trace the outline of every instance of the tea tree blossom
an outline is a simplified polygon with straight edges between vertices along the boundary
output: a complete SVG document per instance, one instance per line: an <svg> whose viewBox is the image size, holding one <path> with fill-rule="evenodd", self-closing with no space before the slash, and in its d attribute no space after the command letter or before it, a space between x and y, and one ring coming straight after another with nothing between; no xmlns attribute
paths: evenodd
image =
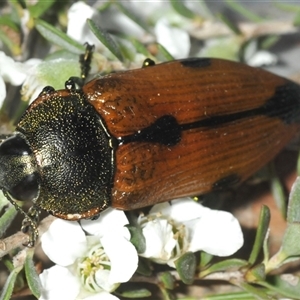
<svg viewBox="0 0 300 300"><path fill-rule="evenodd" d="M98 295L100 299L118 299L116 298L108 298L109 293L113 291L118 287L120 283L128 281L137 269L138 257L136 250L129 240L131 235L128 230L124 225L129 224L124 212L110 209L101 214L100 219L93 221L82 221L82 228L78 223L57 219L50 226L48 231L41 237L42 247L46 254L56 265L42 273L40 277L44 290L40 299L49 299L50 295L61 295L61 281L66 282L66 285L70 284L70 288L65 285L65 289L73 292L68 296L62 298L64 299L88 299L93 295ZM86 236L84 232L93 233L93 235Z"/></svg>
<svg viewBox="0 0 300 300"><path fill-rule="evenodd" d="M223 211L212 210L197 203L190 198L184 198L171 201L171 204L167 203L157 204L152 208L147 216L140 216L138 222L142 228L143 234L146 240L146 252L139 254L158 263L167 264L172 267L175 267L174 261L183 254L189 251L194 252L201 250L213 255L220 256L229 256L236 252L243 244L243 235L239 223L230 213Z"/></svg>
<svg viewBox="0 0 300 300"><path fill-rule="evenodd" d="M11 85L18 86L22 84L30 73L31 73L34 66L38 64L41 61L37 59L31 59L23 63L14 61L11 57L7 56L3 51L0 51L0 66L1 64L0 73L0 107L2 106L3 102L6 97L6 90L5 83L10 83Z"/></svg>

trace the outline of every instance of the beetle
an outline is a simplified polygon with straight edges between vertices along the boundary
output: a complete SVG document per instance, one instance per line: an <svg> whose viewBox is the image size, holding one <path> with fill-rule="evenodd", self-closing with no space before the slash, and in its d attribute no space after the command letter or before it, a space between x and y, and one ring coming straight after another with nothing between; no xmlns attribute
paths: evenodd
<svg viewBox="0 0 300 300"><path fill-rule="evenodd" d="M33 232L28 245L33 246L38 234L36 225L40 208L61 219L72 220L97 217L101 212L109 207L125 210L131 210L180 197L197 195L220 189L235 187L273 158L300 129L300 86L294 82L266 71L239 63L220 59L204 58L188 58L154 65L147 60L147 67L114 73L95 78L78 89L71 79L63 91L47 87L27 109L17 125L15 134L0 145L0 187L15 206L15 200L33 201L33 205L26 216L22 229L27 232L31 227Z"/></svg>

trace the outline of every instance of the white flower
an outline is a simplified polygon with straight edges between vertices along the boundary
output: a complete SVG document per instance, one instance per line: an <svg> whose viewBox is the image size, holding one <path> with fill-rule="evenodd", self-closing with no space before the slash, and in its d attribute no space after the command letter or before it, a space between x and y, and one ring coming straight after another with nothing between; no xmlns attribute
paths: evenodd
<svg viewBox="0 0 300 300"><path fill-rule="evenodd" d="M5 54L4 52L0 51L0 67L1 65L0 72L0 107L1 107L6 96L5 82L9 83L15 86L21 85L25 80L28 75L31 71L33 66L39 63L41 61L37 59L31 59L24 63L16 62L10 57Z"/></svg>
<svg viewBox="0 0 300 300"><path fill-rule="evenodd" d="M184 30L180 28L171 26L170 22L166 18L162 18L155 24L155 32L158 43L159 43L167 49L174 58L184 58L188 56L190 50L191 44L189 34Z"/></svg>
<svg viewBox="0 0 300 300"><path fill-rule="evenodd" d="M32 66L23 84L21 93L24 101L29 101L30 103L35 100L45 86L52 86L55 90L63 89L67 80L72 76L79 76L80 72L80 67L77 56L76 59L68 58L58 58L50 60L44 61L36 65Z"/></svg>
<svg viewBox="0 0 300 300"><path fill-rule="evenodd" d="M86 42L93 45L95 44L99 44L99 41L91 31L87 24L87 19L97 19L98 14L97 10L88 5L82 1L78 1L72 5L68 11L68 20L67 35L79 42L83 44Z"/></svg>
<svg viewBox="0 0 300 300"><path fill-rule="evenodd" d="M278 59L276 55L268 51L259 49L257 40L251 40L247 45L247 46L244 51L244 58L248 65L255 67L269 66L274 65L278 62Z"/></svg>
<svg viewBox="0 0 300 300"><path fill-rule="evenodd" d="M50 295L55 295L60 293L62 289L60 285L64 281L64 289L68 291L72 290L71 296L63 297L63 299L88 299L94 295L99 295L99 299L118 299L116 298L100 298L100 296L110 295L112 297L109 293L113 291L123 282L127 282L132 276L137 269L138 257L136 250L129 240L131 235L125 225L129 224L124 212L116 210L109 209L103 212L98 220L92 221L82 221L82 228L78 223L57 219L50 226L47 232L44 233L41 238L42 248L46 254L56 265L40 274L41 281L44 289L40 299L58 299L57 297L47 298ZM87 237L82 229L93 235Z"/></svg>
<svg viewBox="0 0 300 300"><path fill-rule="evenodd" d="M171 206L168 202L156 205L151 209L148 216L140 216L138 222L142 228L143 234L146 240L146 251L140 255L144 257L149 258L158 263L167 264L172 267L176 266L173 262L186 252L190 251L195 252L201 250L216 256L229 256L236 252L243 244L243 235L238 221L228 212L212 210L197 203L190 198L184 198L171 201Z"/></svg>

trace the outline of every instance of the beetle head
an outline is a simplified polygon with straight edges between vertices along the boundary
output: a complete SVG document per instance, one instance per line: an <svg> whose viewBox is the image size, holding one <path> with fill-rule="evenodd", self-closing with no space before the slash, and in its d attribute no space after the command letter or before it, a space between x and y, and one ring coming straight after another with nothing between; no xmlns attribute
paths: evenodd
<svg viewBox="0 0 300 300"><path fill-rule="evenodd" d="M23 137L18 134L16 134L5 140L0 146L0 188L5 192L9 194L13 199L22 201L29 200L33 200L38 197L39 185L39 176L37 172L32 152L30 148Z"/></svg>

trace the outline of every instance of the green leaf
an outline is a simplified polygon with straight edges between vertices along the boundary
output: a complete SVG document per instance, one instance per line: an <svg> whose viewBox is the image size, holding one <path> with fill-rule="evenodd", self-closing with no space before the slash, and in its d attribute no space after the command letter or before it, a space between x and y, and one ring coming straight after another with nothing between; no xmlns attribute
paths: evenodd
<svg viewBox="0 0 300 300"><path fill-rule="evenodd" d="M300 176L300 151L298 152L297 167L297 175Z"/></svg>
<svg viewBox="0 0 300 300"><path fill-rule="evenodd" d="M212 273L225 271L231 269L240 269L240 268L248 266L248 262L244 260L238 259L229 259L213 264L212 266L205 270L201 271L199 277L204 277Z"/></svg>
<svg viewBox="0 0 300 300"><path fill-rule="evenodd" d="M278 9L283 10L289 12L296 13L294 12L299 13L300 11L300 6L295 4L289 4L284 2L286 1L275 1L274 3L275 7L280 8ZM292 0L291 2L293 2Z"/></svg>
<svg viewBox="0 0 300 300"><path fill-rule="evenodd" d="M15 284L17 277L18 274L22 269L21 265L20 267L15 268L10 274L7 279L3 288L1 292L0 299L1 300L10 300L12 295Z"/></svg>
<svg viewBox="0 0 300 300"><path fill-rule="evenodd" d="M227 0L226 3L230 8L244 17L250 21L256 23L264 21L265 19L254 13L247 8L245 7L237 1L229 0Z"/></svg>
<svg viewBox="0 0 300 300"><path fill-rule="evenodd" d="M17 214L17 212L16 208L12 205L9 206L9 207L1 217L0 220L0 237L2 237L6 231L7 229L11 224L14 220Z"/></svg>
<svg viewBox="0 0 300 300"><path fill-rule="evenodd" d="M175 279L171 273L169 272L163 272L158 275L159 280L160 280L166 289L173 290L175 286Z"/></svg>
<svg viewBox="0 0 300 300"><path fill-rule="evenodd" d="M89 27L94 34L110 52L122 62L124 61L124 59L120 51L118 46L113 40L109 34L103 29L96 25L94 21L90 19L88 19L87 22L89 26Z"/></svg>
<svg viewBox="0 0 300 300"><path fill-rule="evenodd" d="M282 183L280 180L280 179L277 174L273 162L271 165L272 177L271 182L271 186L272 194L279 209L283 218L286 219L286 194Z"/></svg>
<svg viewBox="0 0 300 300"><path fill-rule="evenodd" d="M295 16L293 21L293 25L296 27L299 27L300 25L300 12L298 12Z"/></svg>
<svg viewBox="0 0 300 300"><path fill-rule="evenodd" d="M240 284L241 288L242 288L250 294L256 297L254 298L257 299L264 300L268 300L272 299L267 293L267 292L262 289L258 287L256 287L247 283L242 283Z"/></svg>
<svg viewBox="0 0 300 300"><path fill-rule="evenodd" d="M290 299L300 299L300 277L295 275L289 274L283 274L279 275L271 276L267 278L267 282L264 282L260 283L260 284L277 293L281 295Z"/></svg>
<svg viewBox="0 0 300 300"><path fill-rule="evenodd" d="M203 268L210 263L210 262L213 258L213 255L205 252L203 251L201 251L200 254L200 266L201 270Z"/></svg>
<svg viewBox="0 0 300 300"><path fill-rule="evenodd" d="M30 289L33 294L36 298L39 298L41 294L42 288L41 282L40 281L39 276L36 271L36 269L33 262L34 249L31 249L27 251L27 256L26 258L24 268L25 266L25 273L27 282Z"/></svg>
<svg viewBox="0 0 300 300"><path fill-rule="evenodd" d="M154 59L150 52L147 49L140 41L134 38L132 38L129 40L133 43L132 44L138 53L140 53L144 55L145 57L149 58Z"/></svg>
<svg viewBox="0 0 300 300"><path fill-rule="evenodd" d="M147 259L140 256L139 259L138 263L138 267L136 271L139 274L146 276L150 276L152 274L151 261Z"/></svg>
<svg viewBox="0 0 300 300"><path fill-rule="evenodd" d="M232 293L220 294L203 297L202 296L201 300L239 300L257 300L257 297L252 296L252 295L247 292L239 292L235 293Z"/></svg>
<svg viewBox="0 0 300 300"><path fill-rule="evenodd" d="M171 4L173 8L176 12L184 17L191 19L193 19L197 17L197 15L187 7L185 6L183 1L174 0L170 0L170 4Z"/></svg>
<svg viewBox="0 0 300 300"><path fill-rule="evenodd" d="M288 210L287 215L287 219L288 223L300 223L300 176L298 177L297 177L291 189L291 191L289 197Z"/></svg>
<svg viewBox="0 0 300 300"><path fill-rule="evenodd" d="M21 51L20 46L7 36L7 33L6 33L1 30L0 31L0 39L6 46L11 52L13 55L14 56L20 55L21 53Z"/></svg>
<svg viewBox="0 0 300 300"><path fill-rule="evenodd" d="M265 265L263 264L259 264L248 270L245 275L245 278L247 282L255 283L261 281L265 280L266 276L265 271Z"/></svg>
<svg viewBox="0 0 300 300"><path fill-rule="evenodd" d="M196 268L196 258L194 253L190 252L187 252L180 257L180 258L175 261L175 265L178 273L182 281L186 284L192 284L194 280Z"/></svg>
<svg viewBox="0 0 300 300"><path fill-rule="evenodd" d="M38 31L44 38L50 42L63 48L73 53L80 54L84 53L85 49L84 45L81 44L74 40L68 36L63 32L44 21L40 19L36 19L35 22L35 27Z"/></svg>
<svg viewBox="0 0 300 300"><path fill-rule="evenodd" d="M146 248L146 241L142 231L141 227L137 226L128 225L126 226L130 232L131 236L130 242L134 245L138 253L142 253L145 252Z"/></svg>
<svg viewBox="0 0 300 300"><path fill-rule="evenodd" d="M132 298L130 299L139 298L143 298L150 297L152 295L150 291L147 289L143 288L141 289L131 290L125 291L118 294L126 298Z"/></svg>
<svg viewBox="0 0 300 300"><path fill-rule="evenodd" d="M25 0L17 0L16 2L20 5L22 9L26 9L27 7Z"/></svg>
<svg viewBox="0 0 300 300"><path fill-rule="evenodd" d="M175 60L174 59L174 57L169 53L165 47L158 43L157 44L158 50L167 61Z"/></svg>
<svg viewBox="0 0 300 300"><path fill-rule="evenodd" d="M229 18L224 15L220 14L218 14L219 19L234 33L237 35L241 35L241 31L240 30Z"/></svg>
<svg viewBox="0 0 300 300"><path fill-rule="evenodd" d="M19 32L20 28L19 27L16 23L12 21L10 16L6 15L2 16L0 16L0 25L4 25L7 26L17 32Z"/></svg>
<svg viewBox="0 0 300 300"><path fill-rule="evenodd" d="M32 18L37 18L44 14L56 1L57 0L48 0L46 1L42 0L38 0L35 5L28 5L27 7L29 11Z"/></svg>
<svg viewBox="0 0 300 300"><path fill-rule="evenodd" d="M293 224L288 224L288 226L284 235L281 248L281 252L285 253L286 258L296 256L300 256L300 223L291 223Z"/></svg>
<svg viewBox="0 0 300 300"><path fill-rule="evenodd" d="M114 2L114 3L123 14L125 15L135 23L145 30L146 32L151 33L151 31L146 23L131 11L127 9L124 5L121 4L121 2Z"/></svg>
<svg viewBox="0 0 300 300"><path fill-rule="evenodd" d="M259 223L256 234L254 245L250 255L249 260L250 265L253 265L256 261L261 250L268 231L270 220L270 211L268 207L266 206L262 206L262 208L260 212Z"/></svg>

